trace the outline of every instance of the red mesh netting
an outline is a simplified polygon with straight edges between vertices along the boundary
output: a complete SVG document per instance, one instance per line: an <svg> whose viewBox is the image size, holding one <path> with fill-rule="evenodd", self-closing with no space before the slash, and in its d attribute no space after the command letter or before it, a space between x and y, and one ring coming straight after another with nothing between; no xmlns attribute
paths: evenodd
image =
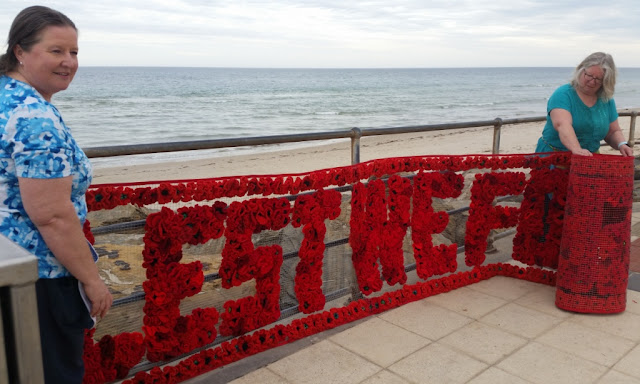
<svg viewBox="0 0 640 384"><path fill-rule="evenodd" d="M563 231L558 264L556 302L558 308L576 312L589 313L616 313L624 311L626 306L626 295L629 270L630 239L634 166L634 158L608 155L594 155L593 157L573 156L569 176Z"/></svg>

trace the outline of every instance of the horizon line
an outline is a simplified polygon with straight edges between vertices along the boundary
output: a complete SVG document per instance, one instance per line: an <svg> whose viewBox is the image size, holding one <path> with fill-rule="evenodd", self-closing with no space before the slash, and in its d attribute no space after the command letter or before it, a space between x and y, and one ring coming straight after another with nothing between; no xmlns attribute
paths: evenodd
<svg viewBox="0 0 640 384"><path fill-rule="evenodd" d="M519 68L523 69L530 68L574 68L574 66L493 66L445 67L260 67L238 66L181 66L159 65L82 65L78 68L167 68L177 68L200 69L249 69L298 70L406 70L429 69L492 69L515 68ZM618 67L618 69L640 69L640 67Z"/></svg>

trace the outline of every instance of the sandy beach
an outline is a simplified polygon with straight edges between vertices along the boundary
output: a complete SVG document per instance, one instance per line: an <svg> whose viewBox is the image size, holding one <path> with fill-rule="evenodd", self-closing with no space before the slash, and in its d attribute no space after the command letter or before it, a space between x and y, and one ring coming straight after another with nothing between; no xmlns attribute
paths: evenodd
<svg viewBox="0 0 640 384"><path fill-rule="evenodd" d="M230 176L299 173L322 169L350 165L351 149L350 140L346 139L336 143L328 144L321 141L310 147L287 150L279 150L250 154L234 155L193 160L161 162L113 167L95 167L93 184L100 184L151 181L181 180ZM493 126L442 131L365 137L361 138L361 162L368 161L373 159L403 156L484 154L491 153L493 142ZM532 153L545 122L503 125L500 140L500 154ZM629 134L629 117L620 117L620 125L626 138ZM619 153L608 146L603 146L600 153L613 154Z"/></svg>

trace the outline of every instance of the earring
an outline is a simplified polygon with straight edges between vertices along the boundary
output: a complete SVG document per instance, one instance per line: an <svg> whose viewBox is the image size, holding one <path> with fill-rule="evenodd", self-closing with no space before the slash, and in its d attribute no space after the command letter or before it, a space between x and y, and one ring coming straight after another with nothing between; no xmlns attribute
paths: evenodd
<svg viewBox="0 0 640 384"><path fill-rule="evenodd" d="M23 65L23 62L20 61L19 64L22 65Z"/></svg>

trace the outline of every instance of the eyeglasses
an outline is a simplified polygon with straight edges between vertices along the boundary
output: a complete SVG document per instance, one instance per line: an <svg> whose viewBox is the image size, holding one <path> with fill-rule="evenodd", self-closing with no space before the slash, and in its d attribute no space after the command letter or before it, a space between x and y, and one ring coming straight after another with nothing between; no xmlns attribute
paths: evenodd
<svg viewBox="0 0 640 384"><path fill-rule="evenodd" d="M594 76L590 74L585 71L583 73L587 81L593 81L598 84L602 84L603 80L603 78L599 78Z"/></svg>

